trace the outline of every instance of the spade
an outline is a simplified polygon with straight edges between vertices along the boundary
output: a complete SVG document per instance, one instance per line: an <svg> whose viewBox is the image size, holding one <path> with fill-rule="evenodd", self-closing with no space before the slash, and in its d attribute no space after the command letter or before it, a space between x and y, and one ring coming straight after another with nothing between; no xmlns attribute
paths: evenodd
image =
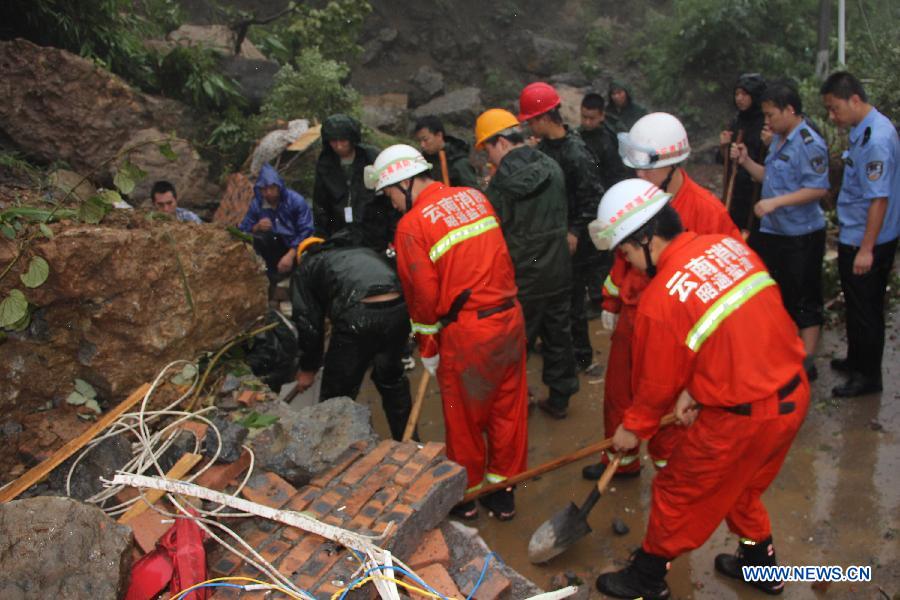
<svg viewBox="0 0 900 600"><path fill-rule="evenodd" d="M606 468L596 486L592 488L591 492L580 508L571 502L563 509L559 511L537 528L531 538L528 547L528 554L530 562L537 564L546 562L562 553L577 541L592 531L587 521L588 515L605 491L619 464L622 455L617 455Z"/></svg>

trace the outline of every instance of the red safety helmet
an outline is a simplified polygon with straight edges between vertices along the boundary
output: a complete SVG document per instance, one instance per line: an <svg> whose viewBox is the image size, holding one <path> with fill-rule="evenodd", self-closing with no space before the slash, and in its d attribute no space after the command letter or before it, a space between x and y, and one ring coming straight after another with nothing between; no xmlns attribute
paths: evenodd
<svg viewBox="0 0 900 600"><path fill-rule="evenodd" d="M528 85L522 90L519 99L519 113L518 118L521 123L545 113L557 107L561 104L561 99L553 86L543 82L536 82Z"/></svg>

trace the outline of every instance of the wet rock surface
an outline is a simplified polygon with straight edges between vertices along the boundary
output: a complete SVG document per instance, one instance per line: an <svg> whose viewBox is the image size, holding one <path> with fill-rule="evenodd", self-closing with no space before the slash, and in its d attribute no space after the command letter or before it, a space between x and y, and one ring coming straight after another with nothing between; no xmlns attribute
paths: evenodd
<svg viewBox="0 0 900 600"><path fill-rule="evenodd" d="M0 380L0 409L31 411L52 400L62 401L72 390L74 378L84 379L95 387L102 404L120 400L157 373L163 364L221 346L236 333L246 329L266 312L266 281L261 263L250 247L213 226L150 221L140 211L118 211L107 216L102 225L53 224L54 238L32 243L32 250L50 263L50 277L42 287L26 290L27 300L39 309L40 319L24 332L12 334L0 347L0 361L5 367L5 375ZM15 246L6 239L0 241L0 259L5 265L14 256ZM2 295L28 263L21 260L0 286Z"/></svg>
<svg viewBox="0 0 900 600"><path fill-rule="evenodd" d="M370 423L371 415L370 409L346 397L337 397L315 405L295 410L283 402L275 401L255 408L260 413L278 416L279 420L253 437L252 444L260 467L274 472L295 486L305 485L312 477L326 469L335 461L355 442L373 442L377 437Z"/></svg>
<svg viewBox="0 0 900 600"><path fill-rule="evenodd" d="M12 600L43 600L49 598L64 600L112 600L123 597L128 581L131 564L132 537L131 528L118 524L97 508L66 498L41 497L15 501L0 505L0 597Z"/></svg>
<svg viewBox="0 0 900 600"><path fill-rule="evenodd" d="M429 115L439 116L443 121L464 127L470 127L477 117L483 110L483 106L480 88L467 87L456 90L435 98L429 102L420 106L414 110L412 116L418 118Z"/></svg>

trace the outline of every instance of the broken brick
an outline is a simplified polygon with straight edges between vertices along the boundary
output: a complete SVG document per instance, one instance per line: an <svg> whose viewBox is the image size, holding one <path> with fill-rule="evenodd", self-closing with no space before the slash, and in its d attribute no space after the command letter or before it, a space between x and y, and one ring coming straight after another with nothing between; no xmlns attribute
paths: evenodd
<svg viewBox="0 0 900 600"><path fill-rule="evenodd" d="M399 466L389 465L381 465L378 469L369 475L352 493L349 497L345 498L344 503L345 509L351 516L357 514L364 504L389 481L399 469Z"/></svg>
<svg viewBox="0 0 900 600"><path fill-rule="evenodd" d="M194 483L200 486L219 491L225 490L228 485L244 473L250 464L250 454L245 448L237 461L230 463L217 463L202 473L195 479Z"/></svg>
<svg viewBox="0 0 900 600"><path fill-rule="evenodd" d="M279 572L288 578L292 578L295 574L314 554L322 546L324 542L323 538L316 536L306 536L298 544L294 545L291 549L281 560L277 567Z"/></svg>
<svg viewBox="0 0 900 600"><path fill-rule="evenodd" d="M158 540L174 525L174 518L163 515L153 510L147 510L130 520L126 525L132 528L135 541L146 554L154 549ZM171 507L167 507L166 510L175 510Z"/></svg>
<svg viewBox="0 0 900 600"><path fill-rule="evenodd" d="M361 456L366 445L364 442L354 442L337 460L335 465L319 474L310 481L310 485L321 487L325 487L330 481L342 473Z"/></svg>
<svg viewBox="0 0 900 600"><path fill-rule="evenodd" d="M268 472L252 476L246 486L242 489L241 493L246 499L275 509L279 509L286 504L296 495L296 489L276 474Z"/></svg>
<svg viewBox="0 0 900 600"><path fill-rule="evenodd" d="M439 564L432 564L417 571L418 576L425 582L441 594L448 598L460 598L462 595L459 589L445 567ZM417 582L413 580L409 582L418 586Z"/></svg>
<svg viewBox="0 0 900 600"><path fill-rule="evenodd" d="M461 471L462 467L454 463L447 461L443 461L429 469L419 476L416 480L406 491L404 495L404 501L412 503L420 501L433 490L443 481L455 477ZM461 496L456 500L461 500Z"/></svg>
<svg viewBox="0 0 900 600"><path fill-rule="evenodd" d="M499 571L497 560L492 560L481 584L474 595L474 600L495 600L511 589L511 582ZM484 568L485 558L476 558L460 569L456 579L459 584L459 588L464 596L469 597Z"/></svg>
<svg viewBox="0 0 900 600"><path fill-rule="evenodd" d="M390 460L396 462L397 464L402 465L408 461L419 449L419 444L415 442L405 442L396 446L389 456Z"/></svg>
<svg viewBox="0 0 900 600"><path fill-rule="evenodd" d="M450 564L450 552L442 532L438 528L434 528L426 533L418 547L414 552L408 563L414 570L418 570L432 564L439 564L447 568Z"/></svg>
<svg viewBox="0 0 900 600"><path fill-rule="evenodd" d="M384 510L388 506L394 502L400 493L400 488L393 486L382 489L375 494L370 501L359 510L353 519L346 527L353 531L357 531L370 528L372 524Z"/></svg>
<svg viewBox="0 0 900 600"><path fill-rule="evenodd" d="M383 460L386 455L399 443L392 440L383 440L375 448L354 464L346 471L340 481L347 485L354 485L360 481Z"/></svg>

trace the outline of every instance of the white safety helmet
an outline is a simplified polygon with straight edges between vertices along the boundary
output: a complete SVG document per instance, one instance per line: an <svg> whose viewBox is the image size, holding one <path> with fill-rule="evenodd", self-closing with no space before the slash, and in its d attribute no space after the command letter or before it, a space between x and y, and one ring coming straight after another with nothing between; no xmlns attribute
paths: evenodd
<svg viewBox="0 0 900 600"><path fill-rule="evenodd" d="M365 166L364 179L366 187L380 192L385 188L411 178L416 175L430 170L432 166L415 147L404 144L396 144L385 149L378 155L373 165Z"/></svg>
<svg viewBox="0 0 900 600"><path fill-rule="evenodd" d="M612 249L642 227L666 205L672 196L646 180L632 178L620 182L609 188L602 198L598 208L597 219L589 224L589 231L592 242L600 250Z"/></svg>
<svg viewBox="0 0 900 600"><path fill-rule="evenodd" d="M619 153L625 165L634 169L651 169L673 165L685 161L690 153L690 147L686 131L682 123L674 116L667 113L657 112L646 115L634 123L629 133L618 133Z"/></svg>

